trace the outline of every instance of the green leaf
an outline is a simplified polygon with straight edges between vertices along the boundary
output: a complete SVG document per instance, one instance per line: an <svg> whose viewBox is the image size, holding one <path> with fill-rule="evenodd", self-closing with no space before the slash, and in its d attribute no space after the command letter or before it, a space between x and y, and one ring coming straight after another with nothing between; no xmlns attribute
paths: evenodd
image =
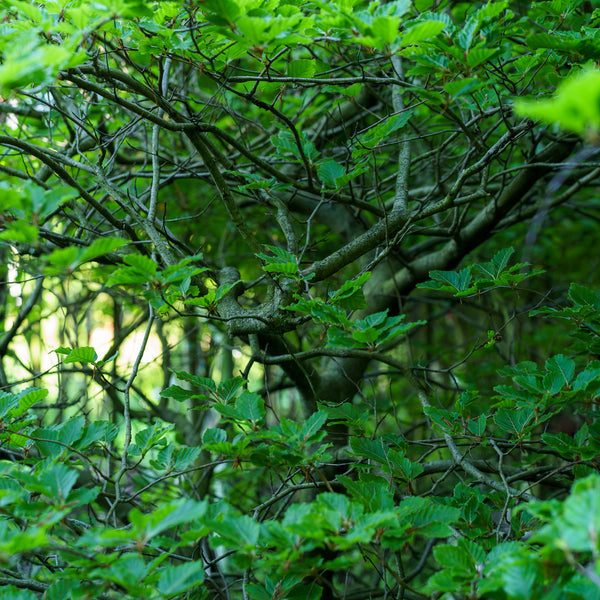
<svg viewBox="0 0 600 600"><path fill-rule="evenodd" d="M265 415L264 400L256 393L252 393L244 391L235 403L235 410L246 420L255 423L261 422Z"/></svg>
<svg viewBox="0 0 600 600"><path fill-rule="evenodd" d="M418 287L432 289L454 293L468 290L471 280L471 273L469 268L465 268L459 272L434 270L429 273L431 281L426 282L418 285Z"/></svg>
<svg viewBox="0 0 600 600"><path fill-rule="evenodd" d="M31 85L47 85L53 82L57 74L61 69L71 66L75 66L85 60L85 54L68 49L72 45L66 43L60 46L44 43L41 37L35 29L29 28L20 32L10 40L10 44L3 49L3 63L0 67L0 88L3 96L9 96L13 90L25 88Z"/></svg>
<svg viewBox="0 0 600 600"><path fill-rule="evenodd" d="M442 545L434 547L433 552L434 556L438 563L444 567L452 570L454 575L459 575L466 578L474 578L476 575L476 566L474 561L468 552L459 546L449 545Z"/></svg>
<svg viewBox="0 0 600 600"><path fill-rule="evenodd" d="M33 243L37 241L39 236L39 229L34 225L28 224L18 219L12 227L7 228L0 232L0 240L5 240L20 243Z"/></svg>
<svg viewBox="0 0 600 600"><path fill-rule="evenodd" d="M194 385L204 389L209 393L209 396L217 396L217 386L214 380L210 378L206 377L201 377L188 373L185 371L174 371L174 373L179 380L186 381Z"/></svg>
<svg viewBox="0 0 600 600"><path fill-rule="evenodd" d="M81 437L74 439L77 440L75 447L80 450L87 450L95 443L101 441L106 444L112 441L117 435L119 431L118 426L107 421L96 421L84 427Z"/></svg>
<svg viewBox="0 0 600 600"><path fill-rule="evenodd" d="M352 155L353 159L358 159L376 149L385 140L392 134L406 125L412 115L412 111L407 110L390 116L383 119L376 124L357 136L356 140L353 146Z"/></svg>
<svg viewBox="0 0 600 600"><path fill-rule="evenodd" d="M6 585L3 589L2 596L3 600L37 600L38 598L34 593L29 590L25 589L19 589L15 586L11 585ZM47 597L51 600L50 596Z"/></svg>
<svg viewBox="0 0 600 600"><path fill-rule="evenodd" d="M354 279L345 281L341 288L334 292L329 292L329 296L331 303L345 310L353 310L367 307L362 288L363 284L371 277L371 272L366 272Z"/></svg>
<svg viewBox="0 0 600 600"><path fill-rule="evenodd" d="M514 250L512 247L504 249L495 254L493 258L490 262L477 264L473 265L472 269L476 272L493 281L499 277L502 272L506 269L510 258L514 252Z"/></svg>
<svg viewBox="0 0 600 600"><path fill-rule="evenodd" d="M578 284L572 283L569 288L568 297L576 306L589 306L594 308L600 310L600 294L595 291Z"/></svg>
<svg viewBox="0 0 600 600"><path fill-rule="evenodd" d="M167 502L150 513L144 514L137 508L132 510L129 514L129 519L132 525L132 529L130 533L130 538L148 540L167 530L171 529L181 524L191 524L200 519L207 513L207 501L198 502L190 499L179 499Z"/></svg>
<svg viewBox="0 0 600 600"><path fill-rule="evenodd" d="M260 534L260 523L245 515L239 516L226 514L220 521L214 523L214 530L220 537L219 541L221 541L225 544L236 549L242 548L246 546L254 548L258 542Z"/></svg>
<svg viewBox="0 0 600 600"><path fill-rule="evenodd" d="M69 600L71 597L71 590L76 584L75 580L60 579L53 582L46 590L45 595L46 600Z"/></svg>
<svg viewBox="0 0 600 600"><path fill-rule="evenodd" d="M314 163L318 157L319 153L313 143L309 140L306 132L300 133L300 147L296 138L290 131L282 131L276 136L271 136L270 141L277 150L281 158L289 159L289 153L296 159L292 162L303 162L302 157L301 149L307 159Z"/></svg>
<svg viewBox="0 0 600 600"><path fill-rule="evenodd" d="M317 172L319 177L325 186L336 190L337 186L336 180L345 174L345 170L343 166L339 164L333 159L330 159L318 165Z"/></svg>
<svg viewBox="0 0 600 600"><path fill-rule="evenodd" d="M107 282L108 286L120 285L149 283L155 278L158 268L156 262L146 256L135 254L128 254L122 260L129 266L117 269L112 273Z"/></svg>
<svg viewBox="0 0 600 600"><path fill-rule="evenodd" d="M209 428L203 433L202 440L203 445L215 444L220 443L226 442L227 438L227 434L224 430L217 428Z"/></svg>
<svg viewBox="0 0 600 600"><path fill-rule="evenodd" d="M371 23L371 28L372 34L378 41L377 47L386 46L391 44L399 38L399 32L398 32L401 22L401 18L394 16L376 16Z"/></svg>
<svg viewBox="0 0 600 600"><path fill-rule="evenodd" d="M402 44L405 46L419 42L428 40L438 35L445 27L444 22L433 20L418 23L407 30L402 37Z"/></svg>
<svg viewBox="0 0 600 600"><path fill-rule="evenodd" d="M293 276L299 273L298 257L284 249L275 246L265 245L272 253L274 256L263 253L258 253L255 255L265 263L263 268L266 272L281 273L287 274Z"/></svg>
<svg viewBox="0 0 600 600"><path fill-rule="evenodd" d="M542 440L550 447L557 451L562 456L572 458L578 451L578 446L571 437L563 433L553 434L545 433L541 435Z"/></svg>
<svg viewBox="0 0 600 600"><path fill-rule="evenodd" d="M487 419L485 415L482 415L474 419L468 421L467 426L469 432L475 436L480 438L484 436L485 431L487 422Z"/></svg>
<svg viewBox="0 0 600 600"><path fill-rule="evenodd" d="M596 360L587 364L584 370L579 373L573 382L572 387L573 391L586 390L590 383L595 381L600 383L600 361Z"/></svg>
<svg viewBox="0 0 600 600"><path fill-rule="evenodd" d="M140 452L144 453L157 444L163 442L163 439L167 433L173 429L173 424L164 425L156 421L152 426L143 429L136 433L135 438L135 442Z"/></svg>
<svg viewBox="0 0 600 600"><path fill-rule="evenodd" d="M381 439L373 440L367 438L351 437L350 440L350 445L354 454L382 464L387 464L388 460L388 449Z"/></svg>
<svg viewBox="0 0 600 600"><path fill-rule="evenodd" d="M457 41L459 45L462 50L468 51L471 46L474 36L479 28L479 21L475 18L471 17L466 20L465 24L461 30L456 37Z"/></svg>
<svg viewBox="0 0 600 600"><path fill-rule="evenodd" d="M515 434L520 437L526 432L526 428L534 425L534 409L529 407L522 407L517 409L499 408L494 417L494 421L497 426L508 433Z"/></svg>
<svg viewBox="0 0 600 600"><path fill-rule="evenodd" d="M204 570L202 561L193 561L177 565L171 565L162 570L158 581L157 588L163 597L167 598L184 593L193 588L200 585L204 580Z"/></svg>
<svg viewBox="0 0 600 600"><path fill-rule="evenodd" d="M436 428L443 432L453 431L458 426L459 420L459 414L435 407L426 407L424 410L425 414L429 417Z"/></svg>
<svg viewBox="0 0 600 600"><path fill-rule="evenodd" d="M573 377L575 368L575 362L571 359L563 355L557 355L547 359L545 365L546 369L549 373L553 373L559 376L561 381L561 387L569 385Z"/></svg>
<svg viewBox="0 0 600 600"><path fill-rule="evenodd" d="M45 495L48 499L61 503L65 503L78 477L77 471L61 464L50 464L34 477L25 476L24 472L17 476L24 482L27 489L39 492Z"/></svg>
<svg viewBox="0 0 600 600"><path fill-rule="evenodd" d="M314 319L319 322L338 325L343 327L347 326L350 322L346 315L345 310L324 302L321 300L315 299L307 300L296 295L297 302L286 306L286 310L291 310L305 314L309 314Z"/></svg>
<svg viewBox="0 0 600 600"><path fill-rule="evenodd" d="M600 128L600 72L591 68L587 68L567 79L559 85L553 98L545 100L534 100L516 99L514 105L514 109L517 114L552 124L556 123L563 128L588 138L595 136Z"/></svg>
<svg viewBox="0 0 600 600"><path fill-rule="evenodd" d="M0 392L0 418L7 414L14 419L22 416L33 406L45 398L48 394L48 390L37 388L27 388L17 394L13 394Z"/></svg>
<svg viewBox="0 0 600 600"><path fill-rule="evenodd" d="M467 65L470 67L475 67L499 55L500 53L499 49L487 48L475 48L470 50L467 56Z"/></svg>
<svg viewBox="0 0 600 600"><path fill-rule="evenodd" d="M160 274L159 280L164 286L190 278L207 271L207 268L195 266L194 263L201 259L201 256L195 255L183 259L176 264L167 266Z"/></svg>
<svg viewBox="0 0 600 600"><path fill-rule="evenodd" d="M221 403L227 404L232 403L237 396L239 391L243 388L247 381L243 377L237 376L220 382L217 389L217 394Z"/></svg>
<svg viewBox="0 0 600 600"><path fill-rule="evenodd" d="M392 492L389 484L384 478L360 473L360 481L355 481L346 476L338 476L336 479L341 482L351 495L353 499L361 503L364 507L366 511L373 512L388 511L392 510L395 505Z"/></svg>
<svg viewBox="0 0 600 600"><path fill-rule="evenodd" d="M201 395L195 394L190 390L188 390L176 385L172 385L165 389L160 392L160 397L172 398L179 402L184 402L191 399L203 397Z"/></svg>
<svg viewBox="0 0 600 600"><path fill-rule="evenodd" d="M372 345L378 338L380 333L377 329L373 328L367 328L362 330L352 329L351 334L354 339L360 343Z"/></svg>
<svg viewBox="0 0 600 600"><path fill-rule="evenodd" d="M316 64L314 60L300 59L289 62L287 66L287 76L295 78L311 78L315 74L316 68Z"/></svg>
<svg viewBox="0 0 600 600"><path fill-rule="evenodd" d="M85 347L75 348L71 350L67 356L62 360L66 364L78 362L85 363L95 363L98 357L95 351L92 347L87 346Z"/></svg>
<svg viewBox="0 0 600 600"><path fill-rule="evenodd" d="M411 481L415 479L424 472L424 468L422 465L416 462L412 462L411 460L392 449L388 454L388 463L392 468L392 475L406 481Z"/></svg>
<svg viewBox="0 0 600 600"><path fill-rule="evenodd" d="M101 237L92 242L78 257L78 261L81 263L103 256L120 248L128 243L124 240L119 238Z"/></svg>
<svg viewBox="0 0 600 600"><path fill-rule="evenodd" d="M327 419L327 412L317 411L312 414L309 418L305 420L300 431L299 437L303 443L310 443L316 435L321 430Z"/></svg>
<svg viewBox="0 0 600 600"><path fill-rule="evenodd" d="M281 273L286 274L292 276L298 274L299 270L297 263L275 263L273 264L268 264L263 267L264 271L272 273Z"/></svg>

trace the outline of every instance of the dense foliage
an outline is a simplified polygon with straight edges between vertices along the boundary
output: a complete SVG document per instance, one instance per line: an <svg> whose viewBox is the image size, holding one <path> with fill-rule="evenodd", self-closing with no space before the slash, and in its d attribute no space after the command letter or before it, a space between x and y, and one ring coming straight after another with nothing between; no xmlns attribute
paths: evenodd
<svg viewBox="0 0 600 600"><path fill-rule="evenodd" d="M579 0L466 2L439 0L305 0L211 0L175 2L140 0L1 0L0 57L0 599L336 599L399 598L591 600L600 598L600 419L600 293L598 289L600 78L600 3Z"/></svg>

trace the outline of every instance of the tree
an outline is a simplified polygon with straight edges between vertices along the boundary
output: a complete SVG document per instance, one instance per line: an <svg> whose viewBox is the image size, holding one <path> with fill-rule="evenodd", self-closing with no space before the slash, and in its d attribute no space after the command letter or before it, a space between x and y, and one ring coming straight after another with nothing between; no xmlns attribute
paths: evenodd
<svg viewBox="0 0 600 600"><path fill-rule="evenodd" d="M341 1L250 0L65 2L3 1L0 82L2 128L0 339L0 549L2 598L213 598L288 599L345 598L600 598L598 453L599 327L596 261L588 246L598 236L597 139L600 121L598 14L593 2L557 0L551 2Z"/></svg>

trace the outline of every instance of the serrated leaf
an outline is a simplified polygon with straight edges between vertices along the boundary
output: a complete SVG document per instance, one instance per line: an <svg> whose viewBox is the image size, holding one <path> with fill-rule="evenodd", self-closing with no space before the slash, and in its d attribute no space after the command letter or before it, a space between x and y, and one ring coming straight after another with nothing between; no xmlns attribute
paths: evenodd
<svg viewBox="0 0 600 600"><path fill-rule="evenodd" d="M127 241L119 238L101 237L92 242L78 257L78 262L82 263L86 261L92 260L100 256L107 254L116 250L127 244Z"/></svg>
<svg viewBox="0 0 600 600"><path fill-rule="evenodd" d="M379 42L378 47L386 46L397 40L400 36L398 31L402 20L398 17L385 15L387 16L378 16L374 18L371 24L371 30L373 35Z"/></svg>
<svg viewBox="0 0 600 600"><path fill-rule="evenodd" d="M9 415L13 418L19 417L26 413L31 407L45 398L48 394L48 390L37 388L27 388L15 396L15 405L9 411Z"/></svg>
<svg viewBox="0 0 600 600"><path fill-rule="evenodd" d="M327 329L327 347L336 348L361 348L362 344L354 339L348 332L335 326L329 326Z"/></svg>
<svg viewBox="0 0 600 600"><path fill-rule="evenodd" d="M188 390L176 385L172 385L165 389L160 392L160 396L163 397L172 398L179 402L183 402L195 397L194 393L190 390Z"/></svg>
<svg viewBox="0 0 600 600"><path fill-rule="evenodd" d="M367 344L371 345L376 341L380 334L378 330L374 328L368 328L360 330L352 329L350 333L351 333L353 339L362 344Z"/></svg>
<svg viewBox="0 0 600 600"><path fill-rule="evenodd" d="M392 475L401 479L411 481L420 475L424 470L423 466L418 463L410 461L407 457L403 456L398 452L394 450L390 450L388 454L388 462L392 469Z"/></svg>
<svg viewBox="0 0 600 600"><path fill-rule="evenodd" d="M78 583L74 580L61 579L55 580L45 592L45 596L46 600L68 600L71 596L71 589ZM14 600L19 600L15 598ZM25 600L25 598L21 599Z"/></svg>
<svg viewBox="0 0 600 600"><path fill-rule="evenodd" d="M178 565L170 565L161 571L157 586L158 590L164 598L169 598L176 595L182 594L199 585L204 581L204 569L202 561L192 561Z"/></svg>
<svg viewBox="0 0 600 600"><path fill-rule="evenodd" d="M316 299L307 300L299 297L296 303L288 305L286 309L308 314L314 319L319 322L338 325L345 328L350 322L346 315L346 312L340 308Z"/></svg>
<svg viewBox="0 0 600 600"><path fill-rule="evenodd" d="M563 81L558 87L555 95L549 100L519 99L514 102L514 109L517 114L551 124L556 124L567 130L585 137L595 136L600 127L600 72L592 68L586 68ZM564 41L556 43L555 47L565 48ZM570 42L567 42L566 47L570 46Z"/></svg>
<svg viewBox="0 0 600 600"><path fill-rule="evenodd" d="M375 328L382 324L386 321L388 310L386 310L368 315L364 318L360 320L356 321L351 324L353 328L365 330L371 328Z"/></svg>
<svg viewBox="0 0 600 600"><path fill-rule="evenodd" d="M395 504L389 483L384 478L366 474L361 474L359 481L355 481L347 476L338 476L336 479L341 482L350 493L353 499L361 503L367 511L371 512L378 511L387 511L393 509Z"/></svg>
<svg viewBox="0 0 600 600"><path fill-rule="evenodd" d="M456 37L458 44L462 50L468 51L471 46L473 38L475 34L479 28L479 22L476 18L470 17L466 21L463 27Z"/></svg>
<svg viewBox="0 0 600 600"><path fill-rule="evenodd" d="M578 284L572 283L569 288L568 297L576 306L590 306L600 310L600 295L595 291Z"/></svg>
<svg viewBox="0 0 600 600"><path fill-rule="evenodd" d="M438 545L433 550L434 556L438 563L444 567L452 570L457 574L467 577L476 577L476 566L472 556L462 548L454 545Z"/></svg>
<svg viewBox="0 0 600 600"><path fill-rule="evenodd" d="M475 67L487 61L500 54L500 50L491 48L476 48L469 51L466 61L469 67Z"/></svg>
<svg viewBox="0 0 600 600"><path fill-rule="evenodd" d="M116 437L120 429L114 424L107 421L96 421L84 427L82 436L79 438L75 447L80 450L88 449L93 443L100 441L104 443L108 443Z"/></svg>
<svg viewBox="0 0 600 600"><path fill-rule="evenodd" d="M561 354L562 355L556 355L546 360L545 366L548 372L558 374L562 379L562 385L569 385L573 377L575 368L575 362L571 359Z"/></svg>
<svg viewBox="0 0 600 600"><path fill-rule="evenodd" d="M44 492L50 499L57 499L64 503L78 478L78 473L74 469L70 469L64 465L60 464L53 464L37 476L37 479L44 490Z"/></svg>
<svg viewBox="0 0 600 600"><path fill-rule="evenodd" d="M318 166L317 171L319 178L327 188L337 189L336 179L344 175L345 171L344 167L331 158Z"/></svg>
<svg viewBox="0 0 600 600"><path fill-rule="evenodd" d="M262 397L256 393L252 392L243 392L239 398L235 401L235 409L244 419L253 423L257 423L263 419L265 415L264 401Z"/></svg>
<svg viewBox="0 0 600 600"><path fill-rule="evenodd" d="M571 437L563 433L552 434L548 433L545 433L541 435L542 440L550 447L559 452L562 457L572 457L578 450L578 446Z"/></svg>
<svg viewBox="0 0 600 600"><path fill-rule="evenodd" d="M517 409L499 408L494 417L494 421L500 428L508 433L515 434L519 437L524 434L526 427L534 424L534 409L529 407L521 407Z"/></svg>
<svg viewBox="0 0 600 600"><path fill-rule="evenodd" d="M431 406L424 409L425 414L430 418L434 426L443 432L452 431L457 428L459 421L459 414L456 412L447 411L447 410Z"/></svg>
<svg viewBox="0 0 600 600"><path fill-rule="evenodd" d="M135 437L135 441L141 452L143 453L161 442L167 433L172 430L174 426L172 424L164 425L157 422L151 426L147 427L136 433Z"/></svg>
<svg viewBox="0 0 600 600"><path fill-rule="evenodd" d="M302 442L307 443L321 430L327 419L327 413L321 411L317 411L310 416L303 424L299 434Z"/></svg>
<svg viewBox="0 0 600 600"><path fill-rule="evenodd" d="M354 159L360 158L375 149L394 132L402 128L408 122L412 115L412 111L408 110L389 116L369 128L358 136L353 146L352 155Z"/></svg>
<svg viewBox="0 0 600 600"><path fill-rule="evenodd" d="M373 440L367 438L351 437L350 440L350 445L353 452L357 455L382 464L387 464L387 456L388 450L387 448L381 439Z"/></svg>
<svg viewBox="0 0 600 600"><path fill-rule="evenodd" d="M511 247L510 248L504 249L495 254L493 258L490 262L477 264L473 265L472 269L490 280L496 279L508 265L509 260L515 250Z"/></svg>
<svg viewBox="0 0 600 600"><path fill-rule="evenodd" d="M87 363L94 363L98 357L95 351L92 347L87 346L85 347L75 348L62 360L66 364L78 362Z"/></svg>
<svg viewBox="0 0 600 600"><path fill-rule="evenodd" d="M477 437L483 437L487 423L487 419L485 415L482 415L474 419L468 421L467 426L469 433Z"/></svg>
<svg viewBox="0 0 600 600"><path fill-rule="evenodd" d="M427 287L440 290L454 292L463 292L468 290L471 279L470 268L465 268L459 272L434 270L429 273L430 278L432 281L421 284L417 287Z"/></svg>
<svg viewBox="0 0 600 600"><path fill-rule="evenodd" d="M227 441L227 436L226 432L222 429L218 428L209 428L203 433L202 437L202 441L203 445L208 444L213 444L222 443Z"/></svg>
<svg viewBox="0 0 600 600"><path fill-rule="evenodd" d="M316 66L315 61L306 59L298 59L296 60L290 61L286 68L288 77L299 78L309 78L313 76L316 70Z"/></svg>
<svg viewBox="0 0 600 600"><path fill-rule="evenodd" d="M584 370L579 373L572 384L572 389L576 391L581 390L585 390L592 381L600 381L600 361L596 360L589 363Z"/></svg>
<svg viewBox="0 0 600 600"><path fill-rule="evenodd" d="M185 279L193 277L207 271L207 268L194 265L189 263L197 262L198 258L197 256L187 257L175 265L171 265L164 269L160 274L159 280L164 286L172 283L181 281Z"/></svg>
<svg viewBox="0 0 600 600"><path fill-rule="evenodd" d="M274 273L282 273L290 275L297 275L299 271L298 264L296 263L272 263L263 266L263 270L267 272Z"/></svg>
<svg viewBox="0 0 600 600"><path fill-rule="evenodd" d="M124 262L138 272L150 274L152 277L156 274L158 266L156 262L150 258L144 255L136 254L127 254L123 259Z"/></svg>
<svg viewBox="0 0 600 600"><path fill-rule="evenodd" d="M177 499L167 503L146 514L142 513L139 509L133 509L129 514L129 519L133 527L129 532L130 537L137 537L140 539L150 539L164 531L183 523L187 525L203 517L207 510L207 501L198 502L190 499Z"/></svg>
<svg viewBox="0 0 600 600"><path fill-rule="evenodd" d="M292 162L302 162L302 155L299 149L297 141L294 135L288 131L282 131L276 136L271 136L270 141L277 150L280 156L284 158L289 158L285 156L289 152L296 160ZM306 158L314 163L319 155L314 143L309 140L307 133L303 131L300 135L300 140L302 149Z"/></svg>
<svg viewBox="0 0 600 600"><path fill-rule="evenodd" d="M246 380L242 376L238 376L223 381L219 383L217 390L219 401L225 404L231 403L237 395L239 390L246 384Z"/></svg>
<svg viewBox="0 0 600 600"><path fill-rule="evenodd" d="M214 380L210 378L206 377L201 377L188 373L185 371L174 371L174 373L179 380L186 381L197 386L205 389L211 393L216 394L217 390L217 386Z"/></svg>
<svg viewBox="0 0 600 600"><path fill-rule="evenodd" d="M548 394L553 395L557 394L564 386L564 381L562 377L559 373L553 372L545 375L542 380L542 384L545 390Z"/></svg>
<svg viewBox="0 0 600 600"><path fill-rule="evenodd" d="M39 229L34 225L25 222L21 220L18 220L13 223L13 226L7 228L0 231L0 240L6 240L9 242L13 242L29 244L35 243L39 237Z"/></svg>
<svg viewBox="0 0 600 600"><path fill-rule="evenodd" d="M443 22L436 20L430 20L418 23L406 31L402 37L402 42L403 46L427 40L436 36L445 28L445 24Z"/></svg>

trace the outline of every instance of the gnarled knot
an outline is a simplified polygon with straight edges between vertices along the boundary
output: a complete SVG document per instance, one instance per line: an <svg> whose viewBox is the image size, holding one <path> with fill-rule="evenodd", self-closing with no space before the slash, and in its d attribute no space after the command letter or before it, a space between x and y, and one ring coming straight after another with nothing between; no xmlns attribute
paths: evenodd
<svg viewBox="0 0 600 600"><path fill-rule="evenodd" d="M217 304L220 316L227 320L227 327L229 336L263 333L282 333L295 329L298 325L301 319L294 317L292 313L281 308L284 303L284 292L276 285L271 285L265 301L258 306L251 309L245 309L239 304L237 299L243 294L246 288L240 278L240 273L235 267L225 267L218 272L218 285L229 285L233 286Z"/></svg>

